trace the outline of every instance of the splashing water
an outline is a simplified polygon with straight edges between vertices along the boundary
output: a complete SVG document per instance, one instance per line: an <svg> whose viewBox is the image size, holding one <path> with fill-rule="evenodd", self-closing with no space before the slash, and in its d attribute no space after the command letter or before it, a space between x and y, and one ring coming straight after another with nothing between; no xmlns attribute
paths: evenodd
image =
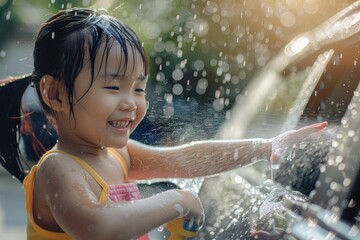
<svg viewBox="0 0 360 240"><path fill-rule="evenodd" d="M309 71L300 91L299 94L288 113L286 120L283 125L281 132L283 132L294 129L300 120L301 116L304 112L307 103L308 103L311 96L321 77L324 72L326 67L333 56L334 50L330 50L320 55L312 66L310 71Z"/></svg>
<svg viewBox="0 0 360 240"><path fill-rule="evenodd" d="M278 55L269 65L254 78L252 83L248 89L246 98L234 106L231 117L224 125L221 130L220 135L223 138L239 138L246 136L246 132L262 105L268 103L270 90L281 84L282 78L279 73L291 62L296 60L302 55L315 50L306 44L313 41L306 41L300 47L300 40L307 39L312 39L312 33L299 36L285 48L283 53ZM314 155L309 154L310 149L309 145L305 145L292 147L286 157L290 166L286 168L282 168L283 178L290 180L290 183L283 179L279 179L280 174L273 173L273 177L280 182L287 184L292 189L297 188L296 175L302 173L298 172L293 176L289 175L289 168L291 171L296 159L298 165L295 169L303 169L305 173L313 169L319 169L319 166L306 166L313 164L323 164L325 161L329 145L334 137L331 133L329 138L324 140L325 142L323 150ZM289 116L282 129L287 130L293 129L297 124L314 89L325 70L333 55L334 51L330 50L319 57L308 73L298 97L290 111ZM346 19L340 20L344 15L344 10L329 21L333 24L337 21L334 26L330 26L328 22L314 30L315 41L322 45L325 45L348 37L360 31L358 27L359 21L357 12ZM226 226L227 218L235 217L229 206L237 206L245 204L246 207L257 206L252 204L257 201L250 201L246 204L243 200L232 196L231 200L222 191L221 199L216 199L210 193L203 198L210 198L210 206L212 201L223 204L225 209L214 210L214 218L212 221L214 228L210 227L206 230L215 235L214 230L220 226ZM217 231L217 238L226 239L236 239L244 237L249 232L241 232L244 226L238 225L238 229L229 230L232 222L230 219L227 231L221 229ZM314 187L321 170L314 172L314 177L306 175L297 179L304 179L311 182L305 183L300 183L299 186L306 186L310 189L300 189L308 194ZM264 196L270 192L252 185L252 190L260 190L250 197L264 200ZM342 175L339 180L332 182L330 189L333 189L333 200L340 194L336 190L342 183ZM329 163L337 168L342 161L334 155ZM321 186L322 192L316 196L320 199L327 194L330 194L327 187ZM353 127L346 131L346 135L352 139L356 134ZM322 148L321 144L317 142L311 144L317 149ZM308 153L298 156L297 150L308 151ZM210 184L204 182L205 188L208 184L214 190L214 181ZM230 195L239 195L239 189ZM353 115L360 111L351 109ZM347 144L335 144L342 148ZM313 162L311 156L316 156L317 160ZM270 169L276 169L280 166L274 165ZM360 104L353 103L354 109ZM329 202L324 202L324 206L328 206ZM218 178L223 184L219 186L224 187L224 182ZM359 119L352 115L351 119ZM225 182L231 180L230 176ZM241 196L246 191L242 190ZM337 206L338 201L333 201ZM337 138L343 138L344 134ZM351 183L346 180L347 185ZM325 33L320 35L315 33ZM293 52L288 52L290 48ZM235 186L240 187L240 183ZM351 30L345 30L349 27ZM235 177L239 179L240 175ZM244 179L239 182L243 183ZM343 197L336 199L343 199Z"/></svg>

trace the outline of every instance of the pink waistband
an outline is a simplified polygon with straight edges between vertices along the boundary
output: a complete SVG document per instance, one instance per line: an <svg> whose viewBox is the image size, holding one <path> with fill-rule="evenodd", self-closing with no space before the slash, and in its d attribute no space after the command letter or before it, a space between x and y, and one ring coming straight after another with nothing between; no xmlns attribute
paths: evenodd
<svg viewBox="0 0 360 240"><path fill-rule="evenodd" d="M138 187L136 183L127 183L123 184L109 185L109 193L108 197L110 201L115 202L124 201L128 201L141 199L141 196Z"/></svg>

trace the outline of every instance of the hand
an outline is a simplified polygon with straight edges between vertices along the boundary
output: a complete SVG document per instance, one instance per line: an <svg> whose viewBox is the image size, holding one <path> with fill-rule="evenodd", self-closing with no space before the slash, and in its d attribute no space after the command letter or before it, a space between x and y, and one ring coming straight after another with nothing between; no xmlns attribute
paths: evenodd
<svg viewBox="0 0 360 240"><path fill-rule="evenodd" d="M251 239L262 240L275 240L282 239L283 235L284 237L285 230L281 229L274 229L270 232L262 231L263 230L255 231L251 231L250 234Z"/></svg>
<svg viewBox="0 0 360 240"><path fill-rule="evenodd" d="M175 190L177 191L183 196L181 205L175 206L175 208L179 213L179 218L182 218L187 219L196 224L200 227L199 228L203 225L204 220L204 216L205 216L203 207L201 201L198 196L198 195L188 190Z"/></svg>
<svg viewBox="0 0 360 240"><path fill-rule="evenodd" d="M285 158L286 153L287 149L291 149L300 144L305 142L309 140L309 139L320 138L321 134L328 126L328 122L321 122L323 123L318 123L303 127L297 130L288 131L277 136L271 139L272 145L272 153L270 159L271 161L276 163L278 161Z"/></svg>
<svg viewBox="0 0 360 240"><path fill-rule="evenodd" d="M285 206L285 202L289 202L291 201L301 203L299 202L305 203L309 201L307 196L295 191L289 191L284 188L273 188L261 205L259 207L259 217L253 221L254 225L250 228L250 235L252 239L261 240L267 240L286 239L286 230L289 226L289 221L286 216L286 209L289 208Z"/></svg>

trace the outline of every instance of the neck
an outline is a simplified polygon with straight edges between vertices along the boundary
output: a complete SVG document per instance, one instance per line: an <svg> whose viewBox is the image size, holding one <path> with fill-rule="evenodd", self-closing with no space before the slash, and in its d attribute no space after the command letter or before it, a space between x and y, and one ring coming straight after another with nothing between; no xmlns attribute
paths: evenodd
<svg viewBox="0 0 360 240"><path fill-rule="evenodd" d="M70 153L70 154L79 155L87 154L92 155L98 155L98 156L106 153L106 147L102 147L98 146L81 144L64 144L63 142L59 141L58 142L54 147L56 149L64 151Z"/></svg>

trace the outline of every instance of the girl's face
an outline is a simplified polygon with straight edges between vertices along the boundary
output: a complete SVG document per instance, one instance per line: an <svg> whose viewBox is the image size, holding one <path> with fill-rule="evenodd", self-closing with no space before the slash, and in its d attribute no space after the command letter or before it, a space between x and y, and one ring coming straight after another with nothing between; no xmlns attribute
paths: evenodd
<svg viewBox="0 0 360 240"><path fill-rule="evenodd" d="M91 74L90 63L85 63L84 67L75 81L74 90L74 102L73 107L74 115L69 117L69 127L74 138L82 144L98 147L114 147L119 148L124 147L129 139L129 136L134 130L143 118L146 112L146 101L145 96L146 78L142 59L137 51L133 52L129 46L128 59L128 64L124 66L125 57L119 44L115 43L110 50L108 56L104 55L104 46L99 49L95 63L94 81L90 88L91 80Z"/></svg>

